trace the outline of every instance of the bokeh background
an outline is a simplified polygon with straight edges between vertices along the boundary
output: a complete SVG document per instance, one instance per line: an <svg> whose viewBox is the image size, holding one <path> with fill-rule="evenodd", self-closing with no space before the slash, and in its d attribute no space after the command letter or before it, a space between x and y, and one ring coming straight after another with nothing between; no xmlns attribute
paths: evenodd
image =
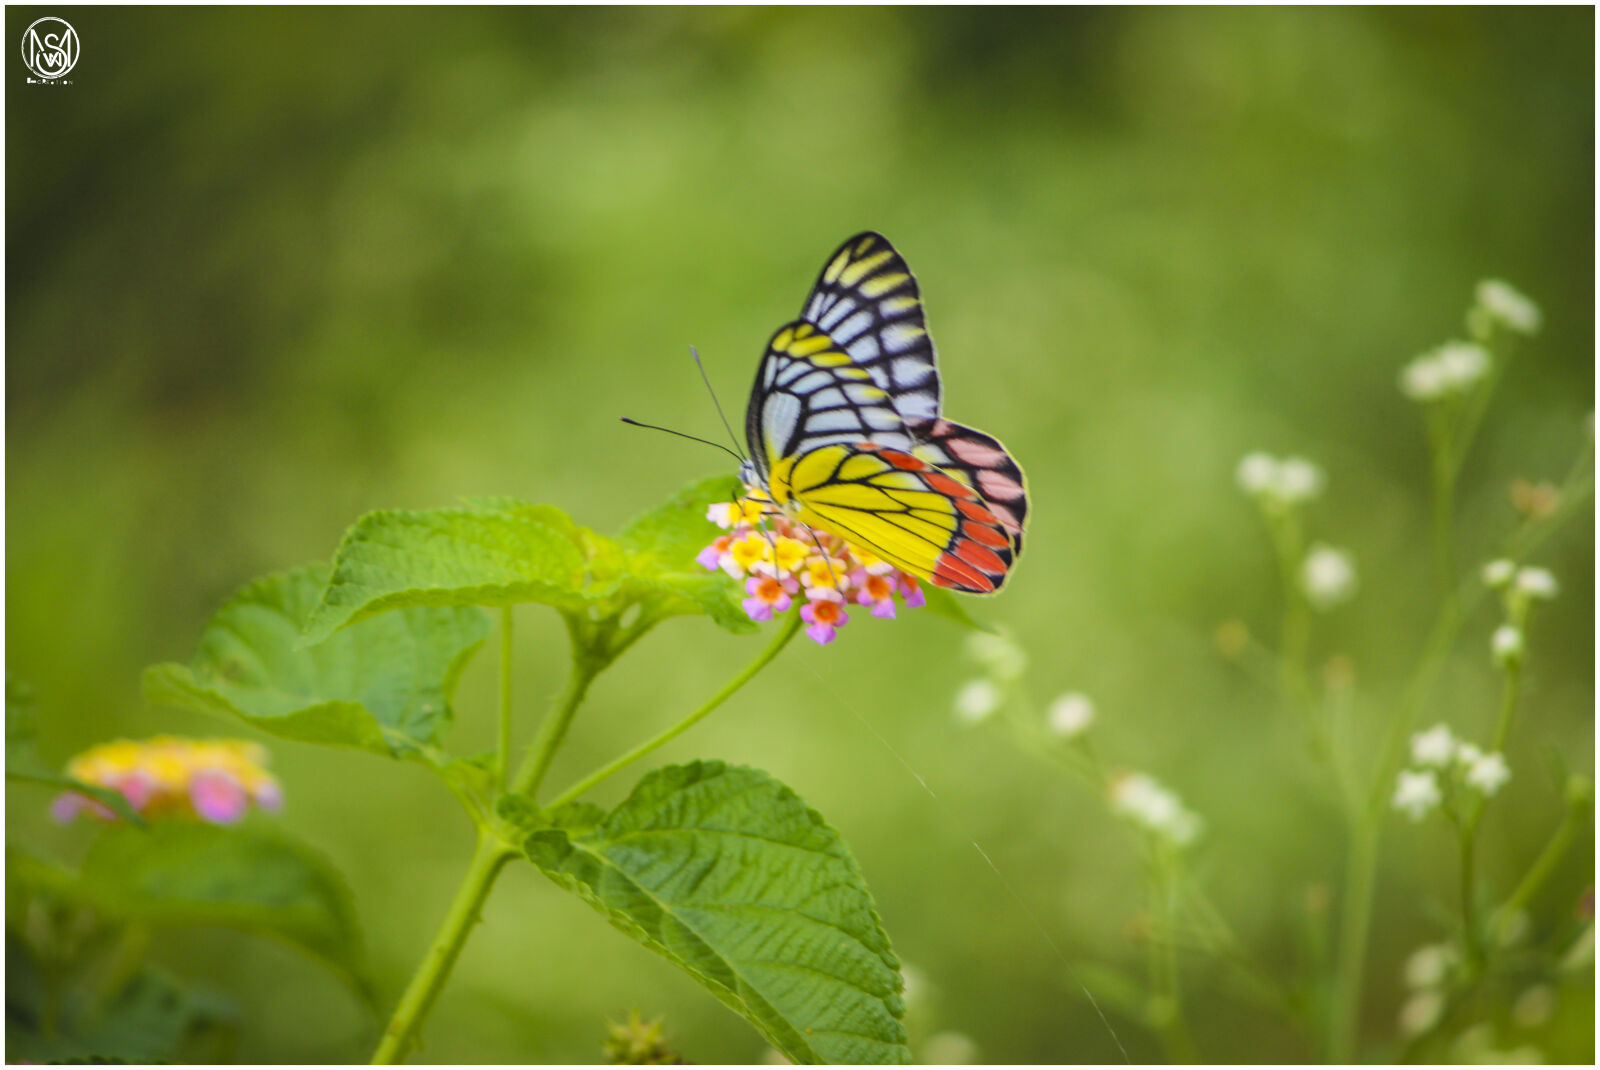
<svg viewBox="0 0 1600 1070"><path fill-rule="evenodd" d="M1418 652L1431 611L1421 418L1395 387L1404 360L1457 334L1476 280L1503 275L1542 303L1547 325L1507 378L1463 477L1461 560L1478 562L1516 521L1506 491L1514 476L1558 479L1579 447L1594 397L1594 16L1592 10L145 10L8 8L7 41L44 13L69 18L83 43L71 86L24 86L19 61L6 59L6 669L37 687L50 760L109 737L229 727L142 704L137 675L148 662L187 659L210 611L252 576L328 556L359 513L501 493L556 504L603 531L727 460L702 447L620 426L624 414L716 437L718 424L686 351L697 344L726 405L740 411L764 340L795 312L827 252L856 229L883 230L919 272L944 368L948 414L999 434L1028 468L1036 506L1028 552L1007 592L972 609L1029 648L1035 696L1082 689L1100 704L1099 753L1168 782L1207 820L1202 879L1233 924L1276 970L1292 972L1307 886L1338 881L1343 843L1327 786L1277 701L1216 654L1213 629L1236 616L1270 639L1278 599L1267 540L1231 473L1246 450L1303 453L1330 472L1311 529L1358 556L1361 596L1320 622L1313 652L1354 658L1368 733ZM911 613L898 624L856 623L828 650L801 644L662 760L719 757L768 768L840 827L866 871L898 950L925 981L916 1038L955 1029L991 1061L1100 1061L1119 1055L1073 978L1074 962L1142 963L1128 931L1143 897L1136 844L1094 798L996 732L962 728L950 698L970 673L955 626ZM759 1060L765 1047L741 1021L569 896L520 869L503 879L426 1033L428 1061L595 1060L605 1018L657 1014L693 1061ZM354 887L386 1002L396 996L441 916L471 848L468 821L422 769L285 743L273 748L289 801L282 821L331 855ZM1536 625L1513 781L1486 821L1485 874L1504 890L1542 845L1562 805L1542 755L1593 772L1593 518L1588 510L1540 555L1564 588ZM162 959L229 992L247 1014L238 1056L260 1061L364 1059L376 1028L335 982L286 950L231 933L200 933L160 944ZM551 781L558 784L690 709L748 658L759 641L686 619L665 625L598 686ZM1443 826L1394 823L1386 840L1364 1023L1369 1042L1393 1036L1402 962L1454 905L1455 854ZM1230 997L1211 965L1185 961L1198 1051L1208 1059L1270 1061L1310 1054L1283 1024ZM1481 734L1493 713L1487 607L1472 622L1424 719ZM553 614L519 610L516 691L526 734L565 659ZM463 681L453 744L467 752L490 744L494 658L484 655ZM1592 991L1566 989L1556 1022L1534 1038L1552 1058L1592 1059ZM7 832L72 857L88 833L48 825L45 796L8 791ZM1535 926L1562 925L1593 872L1585 844L1537 903ZM1160 1057L1150 1035L1112 1016L1134 1058Z"/></svg>

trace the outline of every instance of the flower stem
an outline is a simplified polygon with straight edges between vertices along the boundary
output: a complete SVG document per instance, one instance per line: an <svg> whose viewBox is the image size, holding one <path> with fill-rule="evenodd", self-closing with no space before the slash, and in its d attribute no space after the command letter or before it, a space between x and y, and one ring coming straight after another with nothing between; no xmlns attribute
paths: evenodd
<svg viewBox="0 0 1600 1070"><path fill-rule="evenodd" d="M513 626L513 606L507 605L502 608L500 635L500 675L498 731L494 781L497 789L504 789L508 768L511 743L512 670Z"/></svg>
<svg viewBox="0 0 1600 1070"><path fill-rule="evenodd" d="M787 615L784 623L767 647L742 671L700 707L668 729L593 772L553 799L546 808L553 810L578 798L607 778L674 739L706 717L736 692L773 660L798 632L802 622L798 612Z"/></svg>
<svg viewBox="0 0 1600 1070"><path fill-rule="evenodd" d="M1489 927L1491 938L1498 939L1512 920L1541 888L1572 844L1584 819L1592 806L1592 797L1587 795L1569 797L1567 809L1560 824L1513 893L1495 913Z"/></svg>
<svg viewBox="0 0 1600 1070"><path fill-rule="evenodd" d="M400 1063L414 1045L419 1031L461 951L500 870L515 853L489 831L481 831L473 860L449 910L434 939L401 999L371 1060L372 1065Z"/></svg>
<svg viewBox="0 0 1600 1070"><path fill-rule="evenodd" d="M538 735L529 746L527 754L512 780L510 788L512 792L533 797L541 784L592 682L604 665L587 648L581 637L578 624L570 616L567 620L572 644L572 669L564 689L541 724Z"/></svg>

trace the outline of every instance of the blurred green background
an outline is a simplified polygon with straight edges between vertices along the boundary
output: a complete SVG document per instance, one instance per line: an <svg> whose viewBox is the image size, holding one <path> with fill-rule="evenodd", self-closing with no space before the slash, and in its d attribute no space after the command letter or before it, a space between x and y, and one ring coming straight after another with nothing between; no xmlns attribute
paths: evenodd
<svg viewBox="0 0 1600 1070"><path fill-rule="evenodd" d="M557 504L602 532L725 462L711 450L618 425L624 414L716 437L718 424L686 352L697 344L726 405L739 411L766 337L794 314L828 251L863 227L890 235L920 276L945 373L947 414L1000 435L1028 469L1035 504L1028 552L1007 592L972 611L1011 630L1032 653L1035 697L1083 689L1100 704L1099 753L1170 783L1206 820L1203 879L1244 939L1287 976L1307 887L1340 876L1343 838L1325 781L1278 702L1217 656L1211 634L1228 617L1271 637L1278 592L1265 535L1231 473L1248 449L1308 455L1330 473L1311 533L1357 554L1362 594L1320 622L1313 655L1353 657L1368 726L1393 697L1431 618L1421 417L1394 385L1404 360L1455 335L1477 279L1499 274L1541 302L1547 329L1520 353L1463 476L1461 561L1477 563L1513 525L1511 478L1559 478L1579 447L1594 393L1594 16L1592 10L145 10L8 8L8 41L46 12L73 22L83 49L70 86L30 86L7 59L7 670L37 686L49 760L110 737L231 727L142 705L137 674L149 662L187 659L208 613L252 576L327 556L361 512L501 493ZM845 834L865 870L900 955L927 981L914 1029L965 1032L986 1061L1115 1061L1118 1049L1082 996L1068 961L1143 962L1127 931L1144 894L1133 837L1056 769L950 716L951 695L970 673L950 623L910 613L892 627L860 618L832 648L798 646L662 760L717 757L760 765L791 784ZM709 996L524 867L503 879L426 1032L427 1061L592 1061L608 1017L664 1015L672 1039L695 1062L760 1059L765 1045ZM469 822L420 768L279 743L287 825L328 852L353 885L386 1001L394 998L432 934L470 852ZM1542 845L1562 805L1544 755L1593 772L1593 512L1588 510L1541 554L1564 590L1536 624L1512 784L1490 810L1481 857L1502 893ZM335 982L289 952L240 935L209 933L160 945L164 960L231 993L246 1013L242 1060L364 1059L376 1029ZM600 684L554 774L558 785L698 704L757 649L699 619L669 622ZM1454 906L1455 854L1442 825L1394 822L1386 841L1364 1024L1369 1042L1393 1036L1402 961ZM1187 960L1197 1044L1206 1059L1268 1061L1308 1056L1286 1026L1229 997L1206 962ZM1474 618L1424 718L1482 735L1494 707L1487 607ZM524 734L565 669L555 616L532 606L518 613L517 695ZM1556 1024L1533 1038L1552 1058L1592 1059L1592 990L1564 990ZM494 657L483 656L462 683L454 743L463 752L490 744ZM88 830L48 825L45 795L8 792L7 833L73 856ZM1536 932L1567 924L1594 863L1585 844L1536 905ZM1147 1033L1112 1017L1134 1059L1160 1057Z"/></svg>

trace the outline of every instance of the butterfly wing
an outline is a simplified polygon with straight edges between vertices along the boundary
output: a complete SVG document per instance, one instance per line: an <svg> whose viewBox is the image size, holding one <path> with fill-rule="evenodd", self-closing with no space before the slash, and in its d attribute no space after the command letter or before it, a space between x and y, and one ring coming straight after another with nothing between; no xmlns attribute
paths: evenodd
<svg viewBox="0 0 1600 1070"><path fill-rule="evenodd" d="M842 538L911 575L935 585L969 593L993 593L1004 584L1015 556L1012 537L981 496L964 482L906 451L882 447L873 443L832 444L780 461L772 473L771 491L780 505L792 497L802 521Z"/></svg>
<svg viewBox="0 0 1600 1070"><path fill-rule="evenodd" d="M907 263L884 236L875 232L862 232L844 242L827 261L803 307L802 320L829 336L835 346L848 353L854 366L867 371L874 384L885 390L906 426L915 432L932 423L939 414L941 391L935 352L927 327L919 286Z"/></svg>
<svg viewBox="0 0 1600 1070"><path fill-rule="evenodd" d="M866 441L905 451L913 447L918 430L932 426L939 412L940 388L933 347L926 328L919 288L905 261L882 235L865 231L844 242L827 261L803 307L802 318L784 326L773 337L758 371L747 411L746 436L758 471L764 475L777 459L834 443Z"/></svg>
<svg viewBox="0 0 1600 1070"><path fill-rule="evenodd" d="M980 431L940 418L918 436L920 440L913 452L916 456L955 476L977 491L1011 538L1013 551L1020 554L1028 506L1025 476L1019 465L996 439Z"/></svg>

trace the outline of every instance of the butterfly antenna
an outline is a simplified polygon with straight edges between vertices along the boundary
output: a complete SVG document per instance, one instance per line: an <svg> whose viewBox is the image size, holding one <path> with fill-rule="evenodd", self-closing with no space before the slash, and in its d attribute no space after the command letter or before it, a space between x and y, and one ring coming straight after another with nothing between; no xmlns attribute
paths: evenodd
<svg viewBox="0 0 1600 1070"><path fill-rule="evenodd" d="M735 447L741 460L745 460L738 438L735 434L721 406L714 389L704 368L702 360L695 347L691 344L690 349L700 375L710 394L717 412Z"/></svg>
<svg viewBox="0 0 1600 1070"><path fill-rule="evenodd" d="M647 424L627 417L621 417L621 422L632 426L661 431L712 446L722 450L743 464L745 458L722 444L696 436L656 425Z"/></svg>
<svg viewBox="0 0 1600 1070"><path fill-rule="evenodd" d="M831 557L823 548L816 532L810 525L802 520L800 522L810 534L824 562L827 566L834 585L834 589L842 594L838 576L834 571Z"/></svg>

